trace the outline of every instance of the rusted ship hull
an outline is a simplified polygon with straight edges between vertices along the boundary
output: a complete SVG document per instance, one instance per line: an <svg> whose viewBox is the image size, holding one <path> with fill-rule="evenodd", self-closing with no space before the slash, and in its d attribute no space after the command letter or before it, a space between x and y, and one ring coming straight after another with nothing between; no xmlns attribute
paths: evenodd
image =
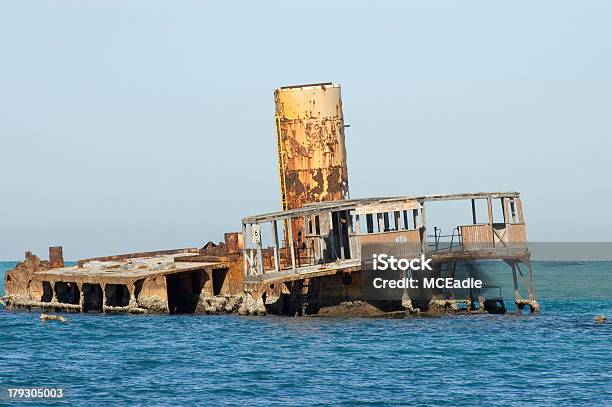
<svg viewBox="0 0 612 407"><path fill-rule="evenodd" d="M275 119L282 212L244 217L241 233L228 233L220 244L207 243L205 247L120 255L81 260L74 266L65 267L61 247L51 247L49 261L41 260L27 251L25 260L5 275L6 303L9 308L39 308L81 312L180 313L236 313L250 315L276 314L287 315L378 315L390 312L473 312L500 311L489 306L502 299L488 298L472 292L460 298L453 292L431 292L419 299L407 291L398 299L386 301L369 299L364 291L364 262L369 257L364 248L388 249L394 246L404 256L428 255L436 262L436 276L453 275L458 261L504 260L513 272L515 304L519 310L527 306L533 311L538 311L526 237L526 227L519 193L481 193L349 200L344 118L339 84L322 83L278 88L275 92ZM471 201L473 223L458 225L453 229L449 248L439 248L441 236L438 228L429 226L425 214L426 205L449 200ZM476 202L485 202L489 216L477 222ZM493 202L500 202L502 218L493 219ZM270 232L271 247L263 247L261 235ZM519 276L525 293L519 290Z"/></svg>

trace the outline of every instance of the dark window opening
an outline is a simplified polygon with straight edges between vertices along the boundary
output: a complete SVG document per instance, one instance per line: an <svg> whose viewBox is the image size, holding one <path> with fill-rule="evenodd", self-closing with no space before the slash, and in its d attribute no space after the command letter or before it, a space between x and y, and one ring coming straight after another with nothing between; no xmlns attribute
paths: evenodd
<svg viewBox="0 0 612 407"><path fill-rule="evenodd" d="M199 300L199 294L195 294L192 285L193 281L192 272L183 272L167 275L166 274L167 293L169 310L171 314L182 313L194 313Z"/></svg>
<svg viewBox="0 0 612 407"><path fill-rule="evenodd" d="M143 285L144 283L144 279L143 279L136 281L134 284L134 295L137 300L142 290Z"/></svg>
<svg viewBox="0 0 612 407"><path fill-rule="evenodd" d="M120 307L124 307L129 305L130 298L130 294L128 289L126 285L120 284L108 284L105 286L106 302L106 306Z"/></svg>
<svg viewBox="0 0 612 407"><path fill-rule="evenodd" d="M56 282L55 285L55 289L57 301L61 303L75 304L79 304L80 300L80 293L78 287L76 283Z"/></svg>
<svg viewBox="0 0 612 407"><path fill-rule="evenodd" d="M367 233L372 233L374 232L373 215L371 214L366 214Z"/></svg>
<svg viewBox="0 0 612 407"><path fill-rule="evenodd" d="M203 284L202 283L202 277L201 272L196 270L191 272L191 283L192 293L195 294L199 295L201 293Z"/></svg>
<svg viewBox="0 0 612 407"><path fill-rule="evenodd" d="M100 284L96 284L84 283L82 286L83 295L84 299L83 306L83 312L87 312L91 310L101 312L102 310L102 303L103 299L102 290Z"/></svg>
<svg viewBox="0 0 612 407"><path fill-rule="evenodd" d="M519 221L516 208L515 201L514 199L509 199L510 219L511 223L517 224Z"/></svg>
<svg viewBox="0 0 612 407"><path fill-rule="evenodd" d="M383 212L383 219L384 231L386 232L391 230L391 227L389 213L385 212L384 214Z"/></svg>
<svg viewBox="0 0 612 407"><path fill-rule="evenodd" d="M226 282L226 278L228 269L217 269L212 271L213 289L213 295L220 295L225 291L224 288Z"/></svg>
<svg viewBox="0 0 612 407"><path fill-rule="evenodd" d="M52 288L50 283L46 281L43 281L42 284L43 292L41 298L41 302L51 302L53 295L53 293Z"/></svg>

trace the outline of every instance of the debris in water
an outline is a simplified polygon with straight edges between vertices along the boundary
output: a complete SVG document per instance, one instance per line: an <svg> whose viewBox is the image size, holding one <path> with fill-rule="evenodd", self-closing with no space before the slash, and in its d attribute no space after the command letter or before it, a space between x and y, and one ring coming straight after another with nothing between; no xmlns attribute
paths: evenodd
<svg viewBox="0 0 612 407"><path fill-rule="evenodd" d="M67 320L65 317L57 315L42 314L41 313L40 318L42 321L49 320L55 320L61 322L66 322Z"/></svg>

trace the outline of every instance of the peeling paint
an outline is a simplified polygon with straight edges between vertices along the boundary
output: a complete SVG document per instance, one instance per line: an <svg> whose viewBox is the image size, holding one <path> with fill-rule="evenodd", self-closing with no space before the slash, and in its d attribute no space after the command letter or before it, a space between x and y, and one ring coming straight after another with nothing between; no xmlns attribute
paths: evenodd
<svg viewBox="0 0 612 407"><path fill-rule="evenodd" d="M341 200L349 197L343 114L340 89L339 85L320 84L277 89L275 93L276 121L282 206L284 210L298 208L308 203L330 200Z"/></svg>

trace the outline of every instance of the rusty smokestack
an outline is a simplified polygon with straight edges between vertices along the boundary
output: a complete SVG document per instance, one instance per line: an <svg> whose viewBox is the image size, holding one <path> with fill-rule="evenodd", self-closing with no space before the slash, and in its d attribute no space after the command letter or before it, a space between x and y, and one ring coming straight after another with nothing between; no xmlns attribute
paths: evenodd
<svg viewBox="0 0 612 407"><path fill-rule="evenodd" d="M298 208L308 203L346 199L349 195L343 115L340 86L332 83L322 83L282 87L275 90L275 117L282 210Z"/></svg>

